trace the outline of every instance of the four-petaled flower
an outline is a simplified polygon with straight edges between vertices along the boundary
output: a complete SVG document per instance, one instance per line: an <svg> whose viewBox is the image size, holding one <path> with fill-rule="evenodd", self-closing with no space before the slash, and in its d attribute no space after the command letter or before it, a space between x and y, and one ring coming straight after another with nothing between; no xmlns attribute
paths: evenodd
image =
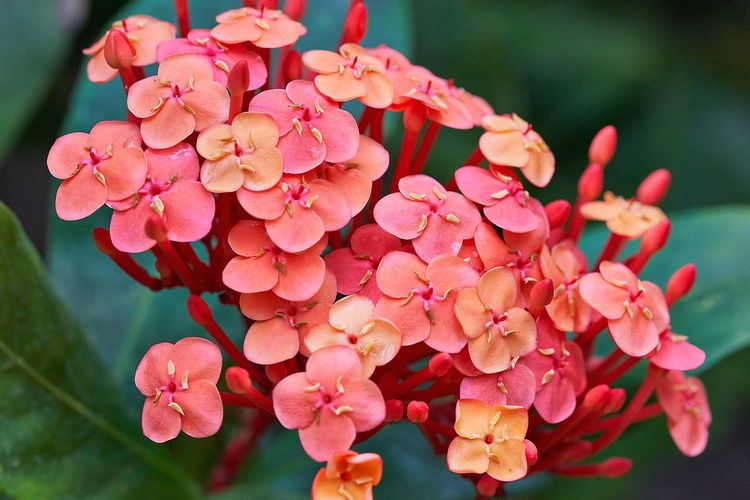
<svg viewBox="0 0 750 500"><path fill-rule="evenodd" d="M378 485L382 477L382 458L376 453L365 453L359 454L353 451L344 452L336 453L329 459L326 467L321 469L314 478L312 486L312 500L336 500L340 499L353 500L372 500L372 487Z"/></svg>
<svg viewBox="0 0 750 500"><path fill-rule="evenodd" d="M669 327L660 333L658 346L647 356L651 364L667 370L677 370L684 371L696 369L704 363L706 356L704 351L696 346L687 341L689 337L673 332Z"/></svg>
<svg viewBox="0 0 750 500"><path fill-rule="evenodd" d="M604 195L604 201L594 201L583 204L580 208L580 212L586 219L604 221L611 232L618 235L629 238L638 238L655 225L666 219L666 215L657 207L644 204L633 198L627 199L607 191Z"/></svg>
<svg viewBox="0 0 750 500"><path fill-rule="evenodd" d="M291 19L281 11L262 7L260 10L248 7L244 7L227 11L217 16L216 21L220 24L211 30L211 35L216 39L229 44L239 44L243 42L250 42L259 48L276 48L294 44L306 30L302 24Z"/></svg>
<svg viewBox="0 0 750 500"><path fill-rule="evenodd" d="M553 281L554 289L554 296L552 300L546 307L547 312L557 328L563 331L581 332L588 327L591 316L591 308L581 296L579 289L579 279L586 273L587 265L585 257L572 241L566 240L554 245L551 251L545 244L542 249L540 261L542 272L545 277Z"/></svg>
<svg viewBox="0 0 750 500"><path fill-rule="evenodd" d="M460 399L474 399L479 400L490 406L504 405L515 406L521 406L528 409L532 405L536 391L536 382L533 372L523 364L517 364L514 368L506 370L500 373L464 377L460 386Z"/></svg>
<svg viewBox="0 0 750 500"><path fill-rule="evenodd" d="M656 392L659 402L667 416L667 424L671 437L678 448L684 455L692 457L698 455L705 449L708 438L708 428L711 423L712 417L705 391L705 387L699 379L692 377L686 377L683 372L673 370L668 372L657 381Z"/></svg>

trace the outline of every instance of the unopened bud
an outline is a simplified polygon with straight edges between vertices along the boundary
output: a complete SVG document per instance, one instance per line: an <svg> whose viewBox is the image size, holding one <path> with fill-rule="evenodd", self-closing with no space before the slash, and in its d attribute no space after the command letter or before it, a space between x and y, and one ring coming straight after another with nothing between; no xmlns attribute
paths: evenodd
<svg viewBox="0 0 750 500"><path fill-rule="evenodd" d="M249 66L245 60L241 60L234 64L227 75L227 85L230 95L235 96L242 96L250 84Z"/></svg>
<svg viewBox="0 0 750 500"><path fill-rule="evenodd" d="M364 2L360 1L353 4L350 9L345 20L342 34L341 43L354 43L359 44L366 34L367 30L368 13Z"/></svg>
<svg viewBox="0 0 750 500"><path fill-rule="evenodd" d="M548 221L551 230L555 229L564 225L570 214L571 210L571 206L569 202L565 200L556 200L545 206L545 211Z"/></svg>
<svg viewBox="0 0 750 500"><path fill-rule="evenodd" d="M420 401L410 401L407 406L407 411L406 411L408 420L413 423L422 423L426 421L429 417L429 407L426 402Z"/></svg>
<svg viewBox="0 0 750 500"><path fill-rule="evenodd" d="M526 459L528 465L533 465L537 462L538 458L538 452L537 448L534 443L527 439L524 439L525 451Z"/></svg>
<svg viewBox="0 0 750 500"><path fill-rule="evenodd" d="M102 253L108 256L116 255L119 251L115 248L112 242L109 231L102 227L98 227L93 230L93 236L97 249Z"/></svg>
<svg viewBox="0 0 750 500"><path fill-rule="evenodd" d="M592 141L589 150L589 162L596 163L604 167L613 157L615 153L617 142L617 132L615 127L611 125L607 125L600 130L595 136Z"/></svg>
<svg viewBox="0 0 750 500"><path fill-rule="evenodd" d="M440 353L433 356L430 360L428 364L428 369L432 376L437 377L442 377L452 368L453 364L453 359L451 355L446 353Z"/></svg>
<svg viewBox="0 0 750 500"><path fill-rule="evenodd" d="M683 266L676 271L669 279L666 289L665 297L669 306L689 293L693 286L696 278L696 265L691 263Z"/></svg>
<svg viewBox="0 0 750 500"><path fill-rule="evenodd" d="M609 414L617 412L622 408L625 402L626 396L626 391L621 388L615 388L611 390L610 395L609 401L604 410L603 414Z"/></svg>
<svg viewBox="0 0 750 500"><path fill-rule="evenodd" d="M647 176L638 187L636 197L642 203L650 205L656 205L660 203L667 193L671 183L671 174L669 170L665 169L658 169Z"/></svg>
<svg viewBox="0 0 750 500"><path fill-rule="evenodd" d="M671 231L671 222L666 219L661 221L644 233L641 243L641 250L649 254L653 254L662 249L667 242Z"/></svg>
<svg viewBox="0 0 750 500"><path fill-rule="evenodd" d="M189 314L194 321L200 325L204 326L213 322L213 314L207 303L198 295L193 294L188 297L188 310Z"/></svg>
<svg viewBox="0 0 750 500"><path fill-rule="evenodd" d="M167 229L164 221L160 216L153 215L146 221L144 229L146 235L150 238L159 242L167 240Z"/></svg>
<svg viewBox="0 0 750 500"><path fill-rule="evenodd" d="M229 390L237 394L245 394L252 386L251 380L249 374L245 369L238 366L231 366L226 370L225 379Z"/></svg>
<svg viewBox="0 0 750 500"><path fill-rule="evenodd" d="M603 167L597 163L591 163L584 171L581 176L578 183L578 193L579 199L583 202L593 201L599 197L603 188Z"/></svg>
<svg viewBox="0 0 750 500"><path fill-rule="evenodd" d="M623 457L614 457L609 459L608 459L600 464L600 474L606 477L611 478L619 477L628 473L629 473L632 468L632 462L630 459Z"/></svg>
<svg viewBox="0 0 750 500"><path fill-rule="evenodd" d="M407 131L416 133L420 131L426 120L426 109L424 105L420 104L413 104L406 107L403 114L403 121L404 127Z"/></svg>
<svg viewBox="0 0 750 500"><path fill-rule="evenodd" d="M136 51L134 46L125 33L117 29L111 29L107 36L104 47L104 56L106 61L109 66L115 69L126 69L131 67Z"/></svg>
<svg viewBox="0 0 750 500"><path fill-rule="evenodd" d="M476 488L477 492L480 496L490 498L495 496L499 487L501 483L497 480L486 474L485 474L476 482Z"/></svg>
<svg viewBox="0 0 750 500"><path fill-rule="evenodd" d="M609 403L611 396L611 390L609 386L602 384L592 388L586 393L582 402L582 407L587 410L591 411L594 410L602 410Z"/></svg>
<svg viewBox="0 0 750 500"><path fill-rule="evenodd" d="M529 311L532 315L537 316L544 310L545 306L551 302L554 296L554 284L551 279L546 279L536 282L532 288L529 297Z"/></svg>
<svg viewBox="0 0 750 500"><path fill-rule="evenodd" d="M404 411L404 405L403 401L394 399L390 399L385 402L386 413L385 414L385 422L397 422L403 419Z"/></svg>
<svg viewBox="0 0 750 500"><path fill-rule="evenodd" d="M281 64L281 70L283 79L286 83L302 78L302 59L300 53L292 48L286 54Z"/></svg>
<svg viewBox="0 0 750 500"><path fill-rule="evenodd" d="M280 381L288 375L288 370L284 363L277 363L275 364L267 365L265 368L266 375L270 381L274 384L278 383Z"/></svg>
<svg viewBox="0 0 750 500"><path fill-rule="evenodd" d="M286 15L292 19L299 21L304 15L307 5L307 0L286 0L284 3L284 11Z"/></svg>

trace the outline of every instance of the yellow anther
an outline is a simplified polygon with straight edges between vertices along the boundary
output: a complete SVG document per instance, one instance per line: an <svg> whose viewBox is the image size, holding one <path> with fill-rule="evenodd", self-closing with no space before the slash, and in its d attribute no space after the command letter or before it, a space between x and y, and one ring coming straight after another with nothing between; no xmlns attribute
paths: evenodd
<svg viewBox="0 0 750 500"><path fill-rule="evenodd" d="M305 205L306 208L311 208L313 204L319 197L319 195L314 195L306 200Z"/></svg>
<svg viewBox="0 0 750 500"><path fill-rule="evenodd" d="M239 166L240 170L243 170L253 174L256 172L256 169L253 167L249 165L244 163L240 163Z"/></svg>
<svg viewBox="0 0 750 500"><path fill-rule="evenodd" d="M200 45L207 45L209 41L209 38L205 37L195 38L195 42Z"/></svg>
<svg viewBox="0 0 750 500"><path fill-rule="evenodd" d="M169 376L173 376L175 373L176 369L174 364L172 360L170 359L168 362L167 366L168 374Z"/></svg>
<svg viewBox="0 0 750 500"><path fill-rule="evenodd" d="M338 494L346 500L355 500L354 496L351 495L345 488L345 483L341 482L337 491Z"/></svg>
<svg viewBox="0 0 750 500"><path fill-rule="evenodd" d="M109 157L113 156L113 144L111 143L106 146L105 152Z"/></svg>
<svg viewBox="0 0 750 500"><path fill-rule="evenodd" d="M311 133L320 144L324 143L323 142L323 136L320 130L314 127L313 126L310 130Z"/></svg>
<svg viewBox="0 0 750 500"><path fill-rule="evenodd" d="M609 282L614 285L621 288L625 288L627 286L627 282L623 280L611 279L610 278Z"/></svg>
<svg viewBox="0 0 750 500"><path fill-rule="evenodd" d="M195 80L193 75L190 75L188 79L187 85L190 90L195 90L194 88L194 84Z"/></svg>
<svg viewBox="0 0 750 500"><path fill-rule="evenodd" d="M642 310L643 315L649 320L652 320L653 318L653 314L651 310L647 307L643 307Z"/></svg>
<svg viewBox="0 0 750 500"><path fill-rule="evenodd" d="M168 404L168 406L179 413L180 415L185 416L185 414L183 410L178 403L174 402L172 402Z"/></svg>
<svg viewBox="0 0 750 500"><path fill-rule="evenodd" d="M434 316L432 312L429 308L425 308L425 314L429 321L434 324L435 322Z"/></svg>
<svg viewBox="0 0 750 500"><path fill-rule="evenodd" d="M505 198L509 193L509 191L505 189L502 190L491 194L491 198L499 200Z"/></svg>
<svg viewBox="0 0 750 500"><path fill-rule="evenodd" d="M101 172L97 170L94 173L95 178L102 184L105 186L106 186L106 180L104 176Z"/></svg>
<svg viewBox="0 0 750 500"><path fill-rule="evenodd" d="M542 380L542 384L544 385L550 382L554 376L555 374L554 368L549 370L543 376Z"/></svg>
<svg viewBox="0 0 750 500"><path fill-rule="evenodd" d="M634 312L630 301L625 300L623 303L624 308L625 306L626 311L630 318L633 318L634 316Z"/></svg>
<svg viewBox="0 0 750 500"><path fill-rule="evenodd" d="M163 216L164 211L165 207L163 202L160 197L157 195L155 196L154 196L151 203L150 202L150 206L159 216ZM170 375L172 374L174 373L170 373Z"/></svg>
<svg viewBox="0 0 750 500"><path fill-rule="evenodd" d="M362 335L366 335L375 327L375 323L371 321L369 322L368 322L361 328L360 333Z"/></svg>
<svg viewBox="0 0 750 500"><path fill-rule="evenodd" d="M449 214L446 214L445 218L448 222L455 223L459 223L461 222L458 216L455 215L451 213L447 213Z"/></svg>
<svg viewBox="0 0 750 500"><path fill-rule="evenodd" d="M340 75L343 75L345 70L345 65L343 64L339 64L338 67L338 71Z"/></svg>
<svg viewBox="0 0 750 500"><path fill-rule="evenodd" d="M324 113L324 110L320 104L319 99L320 98L316 97L314 103L314 107L317 113Z"/></svg>
<svg viewBox="0 0 750 500"><path fill-rule="evenodd" d="M570 355L570 351L568 350L566 346L565 341L562 341L561 344L561 352L564 356L568 356Z"/></svg>
<svg viewBox="0 0 750 500"><path fill-rule="evenodd" d="M286 269L284 265L280 262L279 261L275 261L273 264L273 265L282 275L286 275Z"/></svg>
<svg viewBox="0 0 750 500"><path fill-rule="evenodd" d="M504 394L508 394L509 391L508 390L504 383L501 381L500 380L497 384L498 389Z"/></svg>
<svg viewBox="0 0 750 500"><path fill-rule="evenodd" d="M167 79L163 80L156 78L156 83L160 86L169 86L171 85L171 81Z"/></svg>
<svg viewBox="0 0 750 500"><path fill-rule="evenodd" d="M162 391L158 388L156 388L156 392L153 403L151 404L157 404L162 394Z"/></svg>
<svg viewBox="0 0 750 500"><path fill-rule="evenodd" d="M334 412L337 416L342 414L345 413L352 412L353 408L352 407L347 405L342 405L344 406L337 407L334 411Z"/></svg>
<svg viewBox="0 0 750 500"><path fill-rule="evenodd" d="M316 383L316 384L304 388L303 391L306 393L311 393L318 392L320 389L320 383Z"/></svg>
<svg viewBox="0 0 750 500"><path fill-rule="evenodd" d="M367 270L360 280L358 285L362 286L366 284L371 278L373 274L372 270Z"/></svg>
<svg viewBox="0 0 750 500"><path fill-rule="evenodd" d="M500 180L506 183L510 182L514 179L510 176L506 175L499 172L493 172L495 176L496 177Z"/></svg>
<svg viewBox="0 0 750 500"><path fill-rule="evenodd" d="M289 186L286 182L282 182L281 186L282 192L286 194L289 190Z"/></svg>
<svg viewBox="0 0 750 500"><path fill-rule="evenodd" d="M163 106L165 102L164 98L163 97L159 97L157 104L150 109L151 112L156 112L160 110Z"/></svg>
<svg viewBox="0 0 750 500"><path fill-rule="evenodd" d="M546 356L550 356L554 354L555 350L554 348L539 348L538 351L541 354Z"/></svg>
<svg viewBox="0 0 750 500"><path fill-rule="evenodd" d="M228 73L230 70L229 66L223 61L216 59L214 62L215 66L216 66L223 71Z"/></svg>
<svg viewBox="0 0 750 500"><path fill-rule="evenodd" d="M512 369L514 369L517 363L520 358L520 356L515 356L515 357L511 359L511 361L510 365Z"/></svg>
<svg viewBox="0 0 750 500"><path fill-rule="evenodd" d="M256 26L265 31L268 31L270 28L269 24L264 20L262 19L256 19L254 22Z"/></svg>
<svg viewBox="0 0 750 500"><path fill-rule="evenodd" d="M409 192L407 195L407 199L408 198L415 201L421 201L425 199L427 195L423 194Z"/></svg>
<svg viewBox="0 0 750 500"><path fill-rule="evenodd" d="M445 193L442 192L438 187L439 186L433 186L433 191L435 195L438 199L443 200L446 198Z"/></svg>
<svg viewBox="0 0 750 500"><path fill-rule="evenodd" d="M432 101L439 107L444 110L450 109L449 108L449 107L442 98L436 95L431 97Z"/></svg>
<svg viewBox="0 0 750 500"><path fill-rule="evenodd" d="M187 104L183 103L182 105L183 109L189 113L194 116L196 115L195 111L190 107Z"/></svg>
<svg viewBox="0 0 750 500"><path fill-rule="evenodd" d="M296 118L292 118L292 123L295 129L300 137L302 134L302 125L299 119L295 117Z"/></svg>
<svg viewBox="0 0 750 500"><path fill-rule="evenodd" d="M344 389L342 382L342 377L343 376L339 375L336 380L336 388L339 393L343 393L345 392Z"/></svg>
<svg viewBox="0 0 750 500"><path fill-rule="evenodd" d="M502 413L501 411L497 411L493 416L490 421L490 426L491 428L495 426L499 421L502 415Z"/></svg>
<svg viewBox="0 0 750 500"><path fill-rule="evenodd" d="M188 389L188 370L186 370L183 375L181 381L181 385L183 389Z"/></svg>
<svg viewBox="0 0 750 500"><path fill-rule="evenodd" d="M428 221L427 215L426 214L422 214L420 220L418 228L418 232L421 233L426 228Z"/></svg>

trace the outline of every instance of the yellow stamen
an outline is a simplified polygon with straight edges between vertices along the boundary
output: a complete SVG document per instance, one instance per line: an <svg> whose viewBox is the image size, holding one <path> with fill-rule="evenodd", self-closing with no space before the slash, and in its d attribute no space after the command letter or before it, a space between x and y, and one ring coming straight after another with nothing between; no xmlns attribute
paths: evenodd
<svg viewBox="0 0 750 500"><path fill-rule="evenodd" d="M185 416L185 414L183 410L178 403L174 402L172 402L168 404L168 406L179 413L180 415Z"/></svg>

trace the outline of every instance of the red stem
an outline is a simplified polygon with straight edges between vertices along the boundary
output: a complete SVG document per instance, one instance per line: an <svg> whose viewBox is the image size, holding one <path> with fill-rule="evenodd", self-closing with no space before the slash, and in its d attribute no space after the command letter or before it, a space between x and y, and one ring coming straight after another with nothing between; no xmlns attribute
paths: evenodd
<svg viewBox="0 0 750 500"><path fill-rule="evenodd" d="M189 9L187 0L175 0L175 4L176 16L177 17L180 31L180 37L185 38L190 30Z"/></svg>
<svg viewBox="0 0 750 500"><path fill-rule="evenodd" d="M374 140L382 144L383 142L383 126L385 113L385 109L375 109L373 112L373 116L370 123L370 137Z"/></svg>
<svg viewBox="0 0 750 500"><path fill-rule="evenodd" d="M409 173L413 175L421 173L423 168L441 129L441 125L437 122L431 121L421 142L415 158L411 165Z"/></svg>
<svg viewBox="0 0 750 500"><path fill-rule="evenodd" d="M103 228L95 228L93 232L93 236L98 250L109 258L129 276L137 282L156 292L164 287L161 280L152 276L134 260L132 256L116 249L113 244L110 237L109 231Z"/></svg>
<svg viewBox="0 0 750 500"><path fill-rule="evenodd" d="M172 243L169 239L165 239L157 242L158 247L161 249L170 265L185 286L194 294L200 294L202 288L191 270L190 270L180 254L176 250Z"/></svg>
<svg viewBox="0 0 750 500"><path fill-rule="evenodd" d="M419 131L413 131L406 129L404 133L401 149L398 161L391 184L390 192L396 192L398 189L398 181L404 176L408 175L412 156L419 136Z"/></svg>
<svg viewBox="0 0 750 500"><path fill-rule="evenodd" d="M615 416L596 422L592 422L581 429L581 434L584 435L593 434L605 431L613 426L620 420L621 416ZM659 403L652 403L641 409L632 422L635 423L650 419L661 415L664 411Z"/></svg>
<svg viewBox="0 0 750 500"><path fill-rule="evenodd" d="M616 363L624 353L619 348L615 348L605 359L601 361L599 365L588 374L588 386L593 387L600 384L599 382L595 383L594 382L601 378L605 372L615 365Z"/></svg>
<svg viewBox="0 0 750 500"><path fill-rule="evenodd" d="M484 160L484 156L478 145L477 147L467 159L463 164L466 165L478 166L480 162Z"/></svg>
<svg viewBox="0 0 750 500"><path fill-rule="evenodd" d="M271 399L259 392L258 390L251 386L247 393L241 395L228 392L220 392L222 402L226 405L237 406L239 407L258 408L273 416L274 412Z"/></svg>
<svg viewBox="0 0 750 500"><path fill-rule="evenodd" d="M597 262L594 267L594 270L598 269L601 262L614 260L622 249L627 241L625 237L612 233L609 238Z"/></svg>
<svg viewBox="0 0 750 500"><path fill-rule="evenodd" d="M601 384L610 385L621 377L636 365L642 358L631 358L633 357L627 359L609 373L601 377L601 380L596 383Z"/></svg>

